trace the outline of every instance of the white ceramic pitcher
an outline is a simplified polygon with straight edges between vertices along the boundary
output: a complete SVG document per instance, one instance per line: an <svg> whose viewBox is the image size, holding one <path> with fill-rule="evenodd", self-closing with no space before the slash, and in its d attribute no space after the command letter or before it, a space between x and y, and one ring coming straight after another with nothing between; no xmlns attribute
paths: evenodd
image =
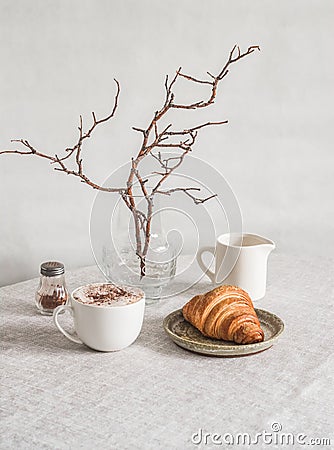
<svg viewBox="0 0 334 450"><path fill-rule="evenodd" d="M240 233L231 234L227 233L219 236L216 243L216 247L204 247L200 249L197 255L197 259L200 267L209 277L214 284L227 284L239 286L247 292L254 301L263 298L266 290L267 268L267 264L268 256L275 247L274 242L269 239L255 234L247 233L240 234ZM207 268L202 259L203 252L211 252L215 257L215 271L213 272Z"/></svg>

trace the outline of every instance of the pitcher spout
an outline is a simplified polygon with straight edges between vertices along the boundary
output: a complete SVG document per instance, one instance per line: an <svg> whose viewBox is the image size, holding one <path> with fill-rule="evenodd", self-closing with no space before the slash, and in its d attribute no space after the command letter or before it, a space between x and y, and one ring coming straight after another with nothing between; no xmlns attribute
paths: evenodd
<svg viewBox="0 0 334 450"><path fill-rule="evenodd" d="M261 247L267 256L268 257L271 252L276 248L275 244L272 242L273 243L263 244L262 243Z"/></svg>
<svg viewBox="0 0 334 450"><path fill-rule="evenodd" d="M248 246L252 247L259 246L269 246L273 248L275 248L275 243L271 240L265 237L256 234L250 233L243 233L242 236L242 246L244 247L248 247Z"/></svg>
<svg viewBox="0 0 334 450"><path fill-rule="evenodd" d="M260 248L266 258L268 258L268 257L270 254L275 248L276 247L274 242L271 240L267 238L261 236L257 236L258 240L259 240L258 244L254 244L257 245L259 248L260 251Z"/></svg>

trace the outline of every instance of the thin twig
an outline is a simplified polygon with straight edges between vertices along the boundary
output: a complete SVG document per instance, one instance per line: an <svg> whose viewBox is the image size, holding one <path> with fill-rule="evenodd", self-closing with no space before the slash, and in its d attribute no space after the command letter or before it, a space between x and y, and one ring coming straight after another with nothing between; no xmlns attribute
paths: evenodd
<svg viewBox="0 0 334 450"><path fill-rule="evenodd" d="M184 193L193 200L195 204L202 204L207 201L217 196L217 194L213 194L207 197L203 198L199 198L191 194L191 191L199 191L202 189L198 188L173 188L163 191L158 190L157 189L156 194L161 194L170 196L173 193L178 192L182 192Z"/></svg>

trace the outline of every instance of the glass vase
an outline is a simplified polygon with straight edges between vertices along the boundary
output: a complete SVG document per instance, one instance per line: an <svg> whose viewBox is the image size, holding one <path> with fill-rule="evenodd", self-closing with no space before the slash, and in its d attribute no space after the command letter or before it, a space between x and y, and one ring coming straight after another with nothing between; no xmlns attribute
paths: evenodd
<svg viewBox="0 0 334 450"><path fill-rule="evenodd" d="M167 235L163 227L163 211L160 207L160 199L157 194L152 201L152 213L150 220L149 232L147 232L148 200L144 195L133 195L136 206L135 212L129 208L129 197L120 198L115 207L112 215L110 227L111 237L103 246L102 253L102 269L107 280L115 283L138 287L145 291L147 304L154 303L161 298L163 290L175 275L177 257L176 246L167 239Z"/></svg>

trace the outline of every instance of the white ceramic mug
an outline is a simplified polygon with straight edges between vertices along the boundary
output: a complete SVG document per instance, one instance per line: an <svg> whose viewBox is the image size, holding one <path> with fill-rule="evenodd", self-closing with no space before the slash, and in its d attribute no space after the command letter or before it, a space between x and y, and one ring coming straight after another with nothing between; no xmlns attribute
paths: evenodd
<svg viewBox="0 0 334 450"><path fill-rule="evenodd" d="M133 303L116 306L107 306L90 304L86 304L77 300L74 296L75 293L84 287L78 287L72 294L70 298L70 304L58 306L54 311L53 316L54 323L62 334L72 341L79 344L84 344L93 349L106 352L113 351L117 351L125 348L132 344L137 338L140 333L143 321L145 305L145 295L143 291L137 290L142 294L142 298ZM60 326L58 315L64 311L69 311L74 320L74 325L77 336L69 333ZM106 284L104 283L95 283L98 284Z"/></svg>
<svg viewBox="0 0 334 450"><path fill-rule="evenodd" d="M198 264L201 268L215 284L227 284L239 286L247 292L254 301L263 298L266 290L267 268L267 260L270 253L275 247L274 242L268 239L258 235L249 233L231 233L227 233L219 236L216 243L216 247L204 247L200 249L197 255ZM203 263L202 256L204 252L209 252L213 254L215 258L215 271L213 272Z"/></svg>

